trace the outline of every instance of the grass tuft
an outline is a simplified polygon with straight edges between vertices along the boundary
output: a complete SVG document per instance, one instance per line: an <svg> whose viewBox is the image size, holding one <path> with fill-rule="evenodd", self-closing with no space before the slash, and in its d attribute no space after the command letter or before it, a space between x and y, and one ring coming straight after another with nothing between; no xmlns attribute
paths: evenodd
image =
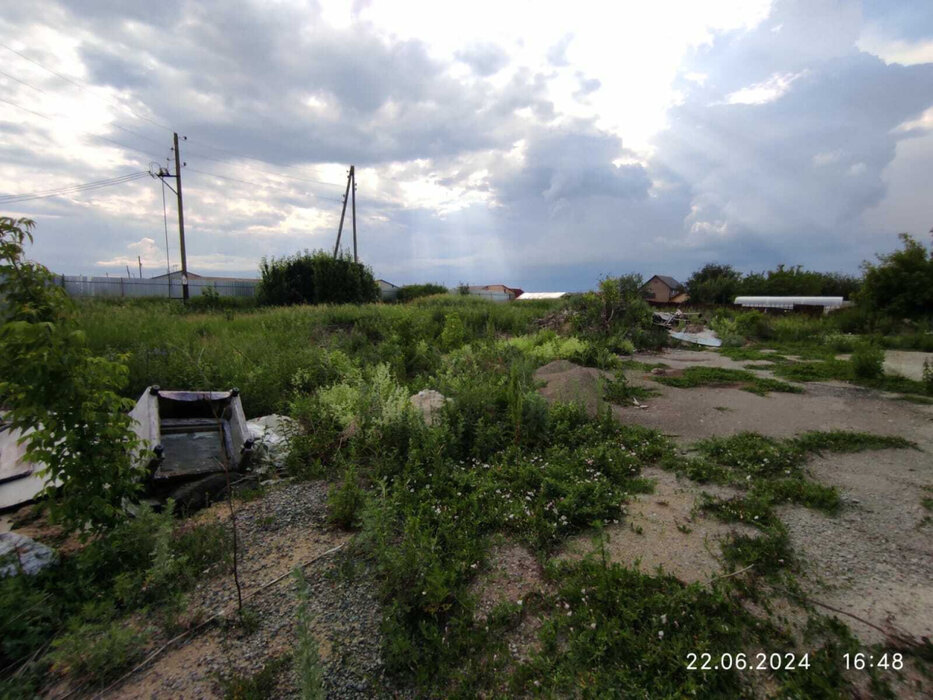
<svg viewBox="0 0 933 700"><path fill-rule="evenodd" d="M687 367L680 376L656 376L654 380L665 385L680 388L692 388L702 386L736 386L746 391L764 396L769 392L802 393L802 388L776 380L757 376L748 371L713 367L695 367Z"/></svg>

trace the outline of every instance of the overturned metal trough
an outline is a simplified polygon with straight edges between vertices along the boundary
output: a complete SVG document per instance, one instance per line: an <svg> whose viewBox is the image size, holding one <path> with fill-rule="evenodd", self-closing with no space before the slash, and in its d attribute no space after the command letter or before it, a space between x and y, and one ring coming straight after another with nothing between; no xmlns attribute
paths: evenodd
<svg viewBox="0 0 933 700"><path fill-rule="evenodd" d="M238 390L222 391L171 391L152 386L145 391L130 414L135 422L135 430L151 451L148 461L148 492L158 499L172 497L181 507L194 507L214 497L226 487L227 472L240 472L249 465L253 442L248 428Z"/></svg>
<svg viewBox="0 0 933 700"><path fill-rule="evenodd" d="M146 471L145 495L160 500L173 497L180 507L190 509L203 505L223 491L227 482L227 473L241 472L249 466L253 445L237 388L227 391L164 391L155 385L145 390L130 413L134 421L133 429L149 450L139 453ZM34 501L47 484L39 474L41 467L25 459L26 445L21 442L23 433L0 421L0 512Z"/></svg>

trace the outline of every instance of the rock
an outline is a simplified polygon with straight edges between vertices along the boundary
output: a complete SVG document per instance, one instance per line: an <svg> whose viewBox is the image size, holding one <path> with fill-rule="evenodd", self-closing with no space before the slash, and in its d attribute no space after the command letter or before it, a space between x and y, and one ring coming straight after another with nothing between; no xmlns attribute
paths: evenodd
<svg viewBox="0 0 933 700"><path fill-rule="evenodd" d="M296 421L286 416L274 414L253 419L247 422L250 436L254 441L253 450L253 469L260 472L271 472L284 465L285 460L290 450L291 439L298 433L298 425Z"/></svg>
<svg viewBox="0 0 933 700"><path fill-rule="evenodd" d="M449 400L442 394L432 389L427 389L418 392L410 397L410 401L415 408L420 411L426 423L433 426L440 418L440 413L445 403Z"/></svg>
<svg viewBox="0 0 933 700"><path fill-rule="evenodd" d="M655 375L662 376L666 374L666 370L664 368L656 367L650 370L651 375Z"/></svg>
<svg viewBox="0 0 933 700"><path fill-rule="evenodd" d="M54 550L32 539L13 532L0 533L0 563L0 577L12 576L18 574L21 568L23 573L33 576L56 561L56 555Z"/></svg>

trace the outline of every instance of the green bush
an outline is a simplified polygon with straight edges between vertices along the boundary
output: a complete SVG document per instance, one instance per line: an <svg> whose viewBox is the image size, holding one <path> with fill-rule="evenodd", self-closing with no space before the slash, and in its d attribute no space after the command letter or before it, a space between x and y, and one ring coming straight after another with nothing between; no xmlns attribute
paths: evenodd
<svg viewBox="0 0 933 700"><path fill-rule="evenodd" d="M863 341L856 344L853 351L851 359L851 363L853 375L859 379L875 379L883 376L884 350L875 343Z"/></svg>
<svg viewBox="0 0 933 700"><path fill-rule="evenodd" d="M753 310L737 314L735 318L736 329L736 333L747 338L763 340L767 340L773 337L773 330L770 317L759 311Z"/></svg>
<svg viewBox="0 0 933 700"><path fill-rule="evenodd" d="M398 302L407 302L417 298L441 294L447 294L449 290L444 286L432 283L427 284L405 285L399 288L396 298Z"/></svg>
<svg viewBox="0 0 933 700"><path fill-rule="evenodd" d="M933 395L933 362L929 358L924 361L922 376L922 378L927 394Z"/></svg>
<svg viewBox="0 0 933 700"><path fill-rule="evenodd" d="M368 303L377 301L380 297L379 289L370 269L359 263L353 262L349 256L335 257L323 251L307 252L283 258L263 259L260 266L261 280L256 294L260 304L268 305Z"/></svg>
<svg viewBox="0 0 933 700"><path fill-rule="evenodd" d="M54 640L49 657L55 671L79 679L93 683L100 683L114 678L122 671L142 657L149 635L148 631L140 631L121 621L96 623L85 623L72 626L67 633Z"/></svg>
<svg viewBox="0 0 933 700"><path fill-rule="evenodd" d="M364 492L360 485L355 467L348 467L345 471L342 484L338 487L332 486L329 492L327 504L329 521L346 530L352 529L358 524L360 510L364 501Z"/></svg>
<svg viewBox="0 0 933 700"><path fill-rule="evenodd" d="M903 248L886 255L880 255L878 264L864 263L865 276L863 286L857 298L858 304L869 311L897 319L910 319L930 321L933 317L933 257L925 246L907 234L900 235Z"/></svg>

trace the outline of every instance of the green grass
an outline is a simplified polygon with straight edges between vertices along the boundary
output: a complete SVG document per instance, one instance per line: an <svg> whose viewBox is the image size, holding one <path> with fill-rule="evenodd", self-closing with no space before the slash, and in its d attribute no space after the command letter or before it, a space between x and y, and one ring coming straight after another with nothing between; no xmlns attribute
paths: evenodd
<svg viewBox="0 0 933 700"><path fill-rule="evenodd" d="M250 416L286 411L296 372L303 370L306 385L325 386L339 377L339 369L334 367L333 352L339 351L360 367L386 362L397 376L409 379L436 371L440 365L439 347L448 316L456 315L463 324L465 342L490 340L503 335L520 335L530 330L534 319L559 306L553 302L529 302L521 304L498 304L473 297L446 296L417 299L405 305L317 306L231 310L220 313L187 312L180 303L163 300L121 304L88 300L79 305L79 322L94 352L106 355L129 353L129 381L125 395L136 399L146 386L154 384L173 389L240 388L246 413Z"/></svg>
<svg viewBox="0 0 933 700"><path fill-rule="evenodd" d="M740 370L710 367L698 367L694 366L686 368L681 376L658 376L653 379L662 384L678 388L692 388L702 386L735 386L749 392L764 396L769 392L802 393L802 388L773 379L761 377L744 370Z"/></svg>
<svg viewBox="0 0 933 700"><path fill-rule="evenodd" d="M626 378L623 371L619 369L614 378L607 381L604 385L603 398L609 402L618 405L630 405L633 399L640 401L644 401L659 394L659 392L653 389L639 386L631 385Z"/></svg>
<svg viewBox="0 0 933 700"><path fill-rule="evenodd" d="M837 431L816 431L804 433L795 437L792 442L805 451L813 453L828 452L842 453L869 450L915 448L916 444L904 438L896 436L879 435L861 432L835 430Z"/></svg>
<svg viewBox="0 0 933 700"><path fill-rule="evenodd" d="M52 666L75 681L99 682L111 678L137 658L152 630L139 628L125 619L132 614L149 612L153 621L170 627L183 603L182 594L202 579L223 570L231 554L229 530L219 524L198 525L186 521L176 522L170 510L156 514L144 507L136 518L126 522L76 552L61 555L59 563L31 577L19 576L0 578L0 627L5 631L0 639L0 670L22 667L17 682L32 689L25 695L36 695ZM0 673L0 697L13 680Z"/></svg>
<svg viewBox="0 0 933 700"><path fill-rule="evenodd" d="M546 603L547 616L541 635L542 649L517 669L509 685L508 696L565 697L739 697L745 688L739 673L732 671L705 673L687 670L688 654L703 651L717 654L739 649L754 639L755 621L722 590L707 590L697 585L686 586L672 577L646 575L621 566L593 559L551 568L548 576L559 583L559 592Z"/></svg>
<svg viewBox="0 0 933 700"><path fill-rule="evenodd" d="M897 400L920 405L933 405L933 398L908 394L904 394L894 398Z"/></svg>
<svg viewBox="0 0 933 700"><path fill-rule="evenodd" d="M278 678L290 663L290 655L283 655L266 662L260 670L251 675L246 675L234 673L227 677L219 678L223 697L227 700L264 700L274 696Z"/></svg>
<svg viewBox="0 0 933 700"><path fill-rule="evenodd" d="M552 304L502 304L452 297L418 299L409 304L188 312L173 304L83 304L80 318L94 348L103 353L131 352L129 395L154 382L172 388L240 387L250 415L286 410L301 425L289 465L295 474L330 479L329 515L344 526L357 528L352 560L371 574L381 611L382 655L391 684L423 697L525 696L558 697L668 696L730 697L751 695L748 677L734 671L687 672L687 652L794 649L794 640L768 621L751 617L743 602L773 594L757 578L786 583L795 565L794 553L774 506L789 501L831 512L839 506L836 491L806 478L806 460L816 452L905 446L893 438L837 433L808 434L786 441L749 434L697 443L694 458L675 457L673 445L658 432L614 422L607 409L592 419L579 406L547 403L536 393L534 368L556 357L597 366L647 371L661 365L617 360L608 341L594 336L570 338L536 330L534 319L557 307ZM51 640L77 630L73 649L120 628L129 609L152 615L179 604L179 592L225 563L226 532L142 520L34 581L0 581L3 666L29 658ZM702 504L718 517L754 524L760 536L735 538L722 550L727 570L752 565L751 573L693 586L606 562L605 553L572 563L548 563L570 537L598 532L608 524L626 526L625 505L634 495L654 488L641 469L656 462L700 482L728 484L740 489L740 498ZM477 622L474 584L488 565L493 541L522 544L542 562L548 586L537 594L499 605L483 623ZM802 389L743 371L696 367L675 378L689 386L733 384L758 393ZM778 674L774 686L798 698L851 690L834 665L822 663L803 680ZM273 659L256 676L227 676L222 691L233 698L272 695L286 660ZM407 396L422 388L436 389L451 399L430 426L412 412ZM529 615L540 621L539 647L525 663L510 660L509 635L525 634ZM26 688L0 684L0 694L40 695L49 661L40 655ZM828 659L839 636L826 630L807 649ZM790 364L785 358L745 348L727 351L738 358ZM807 338L813 329L810 322L781 326L781 337ZM608 396L631 400L632 387L619 380L606 386ZM123 654L118 631L113 659Z"/></svg>
<svg viewBox="0 0 933 700"><path fill-rule="evenodd" d="M829 381L831 380L850 381L854 378L851 363L847 361L831 359L831 360L796 362L778 365L773 368L774 373L779 376L793 381L804 382Z"/></svg>
<svg viewBox="0 0 933 700"><path fill-rule="evenodd" d="M806 476L805 465L810 456L826 452L847 453L869 450L899 448L916 448L915 444L901 437L844 431L813 431L788 439L778 439L747 432L728 437L710 438L696 442L691 448L700 456L687 459L666 458L661 465L700 483L716 483L739 488L744 493L733 499L710 499L702 506L724 520L746 522L772 531L773 536L781 535L779 523L772 507L789 501L829 513L835 513L841 505L836 489L812 481Z"/></svg>

